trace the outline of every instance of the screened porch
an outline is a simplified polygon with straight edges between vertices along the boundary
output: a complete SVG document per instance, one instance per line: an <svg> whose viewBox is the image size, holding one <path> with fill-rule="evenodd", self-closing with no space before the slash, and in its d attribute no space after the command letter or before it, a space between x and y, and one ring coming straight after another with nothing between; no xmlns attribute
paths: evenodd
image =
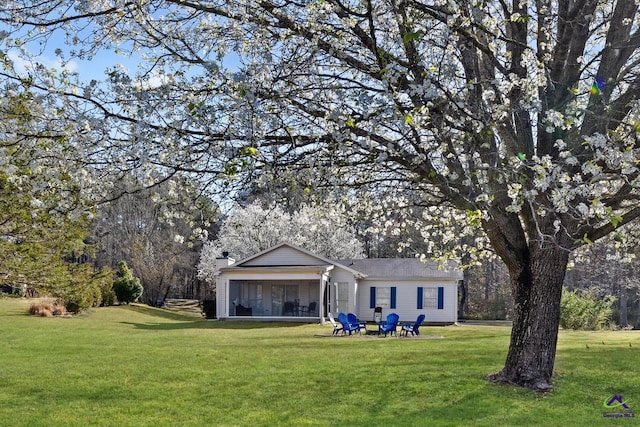
<svg viewBox="0 0 640 427"><path fill-rule="evenodd" d="M274 317L319 317L320 301L320 282L316 280L293 280L289 281L277 280L231 280L229 284L229 316Z"/></svg>

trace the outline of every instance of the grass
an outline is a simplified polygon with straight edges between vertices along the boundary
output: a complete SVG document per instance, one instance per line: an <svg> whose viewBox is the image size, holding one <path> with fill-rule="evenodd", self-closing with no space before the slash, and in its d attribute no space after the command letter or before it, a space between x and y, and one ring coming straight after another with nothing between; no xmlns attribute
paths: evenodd
<svg viewBox="0 0 640 427"><path fill-rule="evenodd" d="M630 425L637 420L603 418L603 400L616 393L629 400L630 409L640 417L640 333L634 331L583 332L561 331L556 366L555 390L542 395L515 387L487 383L483 376L501 369L509 343L509 327L481 326L423 327L421 333L443 339L412 339L355 337L333 338L315 336L332 332L331 326L240 322L214 322L143 306L96 308L73 318L45 318L27 315L29 302L19 299L0 299L0 425L5 426L352 426L539 426Z"/></svg>

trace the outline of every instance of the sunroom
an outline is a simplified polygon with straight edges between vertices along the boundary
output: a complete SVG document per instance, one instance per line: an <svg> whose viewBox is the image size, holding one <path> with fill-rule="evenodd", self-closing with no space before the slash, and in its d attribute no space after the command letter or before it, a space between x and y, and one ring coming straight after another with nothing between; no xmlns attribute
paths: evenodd
<svg viewBox="0 0 640 427"><path fill-rule="evenodd" d="M319 280L302 279L298 280L229 280L229 303L228 312L230 316L273 317L319 317L320 309L320 293L321 285Z"/></svg>

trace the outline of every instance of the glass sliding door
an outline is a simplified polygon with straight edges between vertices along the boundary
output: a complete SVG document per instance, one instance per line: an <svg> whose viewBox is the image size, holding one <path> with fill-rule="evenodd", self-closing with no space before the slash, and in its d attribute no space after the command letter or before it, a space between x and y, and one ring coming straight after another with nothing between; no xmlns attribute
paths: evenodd
<svg viewBox="0 0 640 427"><path fill-rule="evenodd" d="M271 307L273 316L296 315L297 304L299 303L299 285L272 285L271 290ZM289 303L293 304L293 309L291 306Z"/></svg>
<svg viewBox="0 0 640 427"><path fill-rule="evenodd" d="M288 316L314 317L319 316L320 300L320 282L316 280L293 280L289 281L263 280L231 280L229 288L229 311L232 316L275 317Z"/></svg>
<svg viewBox="0 0 640 427"><path fill-rule="evenodd" d="M271 312L273 316L278 316L282 315L284 307L284 285L271 285Z"/></svg>
<svg viewBox="0 0 640 427"><path fill-rule="evenodd" d="M263 306L263 299L262 284L253 284L249 282L242 285L242 299L247 303L249 307L252 307L253 313L251 313L255 316L262 316L264 311Z"/></svg>

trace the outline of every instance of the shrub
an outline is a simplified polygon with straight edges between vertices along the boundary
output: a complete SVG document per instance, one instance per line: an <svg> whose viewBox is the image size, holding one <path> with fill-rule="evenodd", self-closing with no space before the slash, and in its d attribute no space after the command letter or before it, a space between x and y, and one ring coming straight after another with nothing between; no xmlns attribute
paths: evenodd
<svg viewBox="0 0 640 427"><path fill-rule="evenodd" d="M135 302L142 294L143 288L138 278L134 277L132 272L128 267L125 261L121 261L118 266L118 270L116 273L116 278L113 283L113 289L119 302L127 304L131 302Z"/></svg>
<svg viewBox="0 0 640 427"><path fill-rule="evenodd" d="M107 306L114 305L116 297L113 287L113 271L109 268L103 268L93 274L92 279L97 285L99 289L100 293L100 302L94 305Z"/></svg>
<svg viewBox="0 0 640 427"><path fill-rule="evenodd" d="M65 314L65 310L64 306L55 304L47 303L33 303L29 308L29 313L33 315L38 315L44 317L61 316Z"/></svg>
<svg viewBox="0 0 640 427"><path fill-rule="evenodd" d="M86 287L74 289L73 291L68 293L63 297L65 306L68 311L72 313L76 313L93 306L96 300L96 288L92 286L88 285Z"/></svg>
<svg viewBox="0 0 640 427"><path fill-rule="evenodd" d="M611 322L613 311L613 305L616 299L612 296L608 296L600 298L592 292L576 290L569 291L563 288L561 304L561 313L560 326L566 329L583 330L593 330L600 329L607 325Z"/></svg>
<svg viewBox="0 0 640 427"><path fill-rule="evenodd" d="M37 304L33 303L35 304L31 304L29 308L29 313L32 315L36 315L39 311L39 307L40 309L41 304Z"/></svg>
<svg viewBox="0 0 640 427"><path fill-rule="evenodd" d="M101 300L101 291L99 286L93 277L93 271L89 265L78 265L70 267L70 274L66 283L57 287L53 293L65 306L68 312L75 313L100 304Z"/></svg>
<svg viewBox="0 0 640 427"><path fill-rule="evenodd" d="M65 314L66 310L64 305L55 305L52 311L54 316L61 316Z"/></svg>

